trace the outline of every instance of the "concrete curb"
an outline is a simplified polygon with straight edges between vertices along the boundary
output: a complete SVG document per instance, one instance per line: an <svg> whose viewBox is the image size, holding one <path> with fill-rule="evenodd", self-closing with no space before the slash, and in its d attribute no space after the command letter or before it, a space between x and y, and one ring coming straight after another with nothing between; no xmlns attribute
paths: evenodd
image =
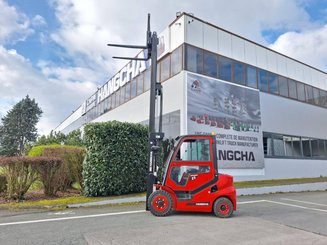
<svg viewBox="0 0 327 245"><path fill-rule="evenodd" d="M268 193L292 192L315 191L320 191L327 190L327 182L319 182L317 183L298 184L292 185L270 186L266 187L248 188L243 188L237 189L237 196L249 195L270 194ZM117 199L99 201L95 202L72 204L67 205L67 208L71 208L88 207L108 205L121 204L143 202L147 201L145 196L140 196L138 197L133 197Z"/></svg>
<svg viewBox="0 0 327 245"><path fill-rule="evenodd" d="M144 196L140 196L138 197L133 197L117 199L107 200L93 202L83 203L71 204L67 205L67 208L73 208L86 207L99 206L115 204L135 203L140 202L144 202L146 201L146 197Z"/></svg>

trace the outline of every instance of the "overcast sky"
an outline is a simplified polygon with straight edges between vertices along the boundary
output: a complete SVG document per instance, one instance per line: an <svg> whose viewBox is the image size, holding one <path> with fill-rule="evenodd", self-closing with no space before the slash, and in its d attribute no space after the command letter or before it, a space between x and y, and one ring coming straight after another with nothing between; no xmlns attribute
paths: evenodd
<svg viewBox="0 0 327 245"><path fill-rule="evenodd" d="M327 0L321 0L167 0L32 0L0 0L0 116L4 116L11 107L28 94L38 102L44 113L38 127L40 134L47 134L61 122L100 86L124 65L124 61L113 60L111 55L131 55L136 53L106 47L106 43L144 44L147 13L151 13L152 29L160 33L175 17L178 11L193 13L197 17L276 50L294 58L323 70L327 72Z"/></svg>

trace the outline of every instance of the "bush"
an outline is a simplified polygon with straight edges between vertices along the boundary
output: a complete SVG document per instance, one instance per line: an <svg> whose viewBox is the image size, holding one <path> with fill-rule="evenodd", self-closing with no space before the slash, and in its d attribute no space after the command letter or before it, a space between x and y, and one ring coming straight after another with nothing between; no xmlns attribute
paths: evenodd
<svg viewBox="0 0 327 245"><path fill-rule="evenodd" d="M37 157L37 164L35 164L35 167L38 173L39 173L40 179L43 184L44 190L44 194L50 196L54 196L59 189L60 185L60 180L61 182L60 175L58 172L63 164L63 160L60 158Z"/></svg>
<svg viewBox="0 0 327 245"><path fill-rule="evenodd" d="M5 191L7 187L7 183L6 178L4 175L0 175L0 193L4 192Z"/></svg>
<svg viewBox="0 0 327 245"><path fill-rule="evenodd" d="M32 184L38 177L38 172L41 168L41 166L46 165L53 165L54 162L61 162L62 160L57 158L55 159L39 157L0 157L0 166L2 167L4 176L6 177L7 185L7 192L8 198L13 199L18 199L20 200L24 199L24 196Z"/></svg>
<svg viewBox="0 0 327 245"><path fill-rule="evenodd" d="M55 179L57 179L56 186L53 187L56 193L58 190L65 191L71 186L73 182L78 182L81 187L83 183L82 178L82 172L83 162L85 154L85 149L81 147L70 146L60 145L45 145L33 147L29 153L29 156L36 156L55 157L59 157L64 160L64 164L60 167L56 173Z"/></svg>
<svg viewBox="0 0 327 245"><path fill-rule="evenodd" d="M84 140L87 150L86 157L83 166L84 190L84 194L88 196L96 196L117 195L135 192L142 192L146 190L147 158L148 131L147 127L139 124L124 123L113 121L102 123L92 123L85 126L84 131Z"/></svg>
<svg viewBox="0 0 327 245"><path fill-rule="evenodd" d="M85 155L85 149L78 147L68 147L64 147L56 148L45 148L43 154L43 155L49 157L60 157L64 159L64 164L60 170L61 172L60 176L61 176L59 183L63 183L59 189L64 191L68 189L66 188L71 187L73 182L78 182L81 187L83 186L82 171L83 167L83 163Z"/></svg>

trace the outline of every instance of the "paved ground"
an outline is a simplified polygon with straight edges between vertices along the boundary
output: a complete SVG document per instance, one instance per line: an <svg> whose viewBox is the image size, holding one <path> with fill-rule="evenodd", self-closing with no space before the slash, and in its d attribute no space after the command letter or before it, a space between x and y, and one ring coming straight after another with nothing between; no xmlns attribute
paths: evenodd
<svg viewBox="0 0 327 245"><path fill-rule="evenodd" d="M238 210L231 219L219 219L210 214L179 213L163 218L158 218L144 211L144 205L122 206L95 208L68 209L63 211L54 212L24 213L14 213L0 211L0 245L15 244L155 244L283 244L327 244L327 192L294 193L239 197L239 203Z"/></svg>

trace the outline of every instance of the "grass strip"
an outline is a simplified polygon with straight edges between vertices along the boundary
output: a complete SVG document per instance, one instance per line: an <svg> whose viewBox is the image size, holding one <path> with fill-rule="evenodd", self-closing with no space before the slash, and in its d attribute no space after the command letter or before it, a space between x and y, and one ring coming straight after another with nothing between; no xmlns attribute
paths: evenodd
<svg viewBox="0 0 327 245"><path fill-rule="evenodd" d="M79 196L67 197L57 198L47 199L36 201L29 201L15 202L3 204L0 204L0 209L2 208L6 209L25 208L30 208L34 207L36 208L40 208L44 207L45 208L59 206L64 206L69 204L82 203L93 202L107 200L119 199L123 198L134 197L143 196L146 194L144 193L140 193L136 194L131 194L119 196L101 197L89 197Z"/></svg>
<svg viewBox="0 0 327 245"><path fill-rule="evenodd" d="M258 187L275 186L286 185L301 184L310 183L327 182L327 177L320 177L318 178L303 178L283 179L266 180L254 181L235 182L234 185L237 189L240 188L253 188Z"/></svg>

